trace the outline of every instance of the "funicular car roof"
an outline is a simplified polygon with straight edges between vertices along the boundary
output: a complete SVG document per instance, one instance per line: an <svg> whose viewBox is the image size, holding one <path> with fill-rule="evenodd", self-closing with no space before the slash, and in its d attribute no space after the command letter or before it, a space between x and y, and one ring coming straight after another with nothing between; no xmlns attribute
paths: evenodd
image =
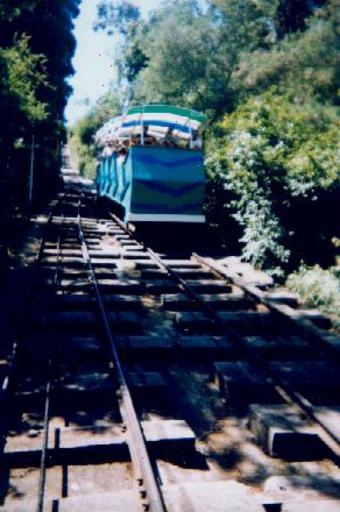
<svg viewBox="0 0 340 512"><path fill-rule="evenodd" d="M131 107L123 115L112 118L96 133L96 141L98 145L104 145L111 142L119 142L138 134L146 127L164 137L166 132L171 131L173 137L186 140L191 137L192 132L199 130L206 120L206 116L194 110L160 104L151 104Z"/></svg>

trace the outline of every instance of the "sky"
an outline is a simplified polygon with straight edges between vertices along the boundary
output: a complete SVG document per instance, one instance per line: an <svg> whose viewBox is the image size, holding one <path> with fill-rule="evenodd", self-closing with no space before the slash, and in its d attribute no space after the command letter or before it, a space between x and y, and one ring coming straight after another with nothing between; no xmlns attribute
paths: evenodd
<svg viewBox="0 0 340 512"><path fill-rule="evenodd" d="M75 29L74 33L77 41L77 47L73 62L75 74L69 81L74 90L72 95L69 100L66 110L66 119L71 126L75 121L83 116L89 108L88 101L93 102L108 90L109 85L115 78L115 74L112 57L114 48L114 40L112 36L107 36L103 31L95 32L93 29L93 24L96 18L96 6L99 0L83 0L81 6L80 14L75 23ZM147 16L148 12L160 4L162 0L135 0L134 3L140 7L143 16Z"/></svg>

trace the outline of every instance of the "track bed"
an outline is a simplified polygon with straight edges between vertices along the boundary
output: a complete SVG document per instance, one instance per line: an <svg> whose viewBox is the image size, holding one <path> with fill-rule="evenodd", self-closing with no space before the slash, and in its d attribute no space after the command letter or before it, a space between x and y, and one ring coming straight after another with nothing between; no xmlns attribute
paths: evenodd
<svg viewBox="0 0 340 512"><path fill-rule="evenodd" d="M138 241L117 218L111 217L98 218L93 197L70 187L57 201L47 222L37 262L38 282L33 292L29 319L12 350L2 353L2 429L4 442L1 465L0 512L115 511L222 512L306 511L331 512L339 509L339 373L338 368L339 340L327 331L328 320L316 312L298 310L296 299L285 291L272 290L270 278L233 258L218 262L195 255L188 259L156 254Z"/></svg>

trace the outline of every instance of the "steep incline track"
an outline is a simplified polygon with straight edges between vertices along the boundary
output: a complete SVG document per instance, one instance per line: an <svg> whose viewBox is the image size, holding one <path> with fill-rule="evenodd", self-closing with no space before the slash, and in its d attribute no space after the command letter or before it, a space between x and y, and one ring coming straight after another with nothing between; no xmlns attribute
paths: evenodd
<svg viewBox="0 0 340 512"><path fill-rule="evenodd" d="M39 272L29 324L2 366L2 440L0 512L138 511L197 512L262 512L266 511L299 512L313 508L314 512L338 511L339 405L338 339L327 332L327 320L316 312L298 310L295 298L283 291L271 289L269 278L232 258L220 262L194 254L187 260L159 254L141 244L120 220L111 216L98 217L94 196L70 186L54 205L46 223L37 262Z"/></svg>

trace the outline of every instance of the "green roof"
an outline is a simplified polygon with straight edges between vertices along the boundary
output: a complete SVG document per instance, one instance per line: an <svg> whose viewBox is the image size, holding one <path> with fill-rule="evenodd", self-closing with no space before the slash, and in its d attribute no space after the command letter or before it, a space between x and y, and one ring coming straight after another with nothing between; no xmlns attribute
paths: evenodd
<svg viewBox="0 0 340 512"><path fill-rule="evenodd" d="M207 117L203 114L191 109L176 107L160 104L153 104L149 105L132 107L126 112L127 115L147 113L160 113L176 115L190 118L200 123L204 123L206 121Z"/></svg>

